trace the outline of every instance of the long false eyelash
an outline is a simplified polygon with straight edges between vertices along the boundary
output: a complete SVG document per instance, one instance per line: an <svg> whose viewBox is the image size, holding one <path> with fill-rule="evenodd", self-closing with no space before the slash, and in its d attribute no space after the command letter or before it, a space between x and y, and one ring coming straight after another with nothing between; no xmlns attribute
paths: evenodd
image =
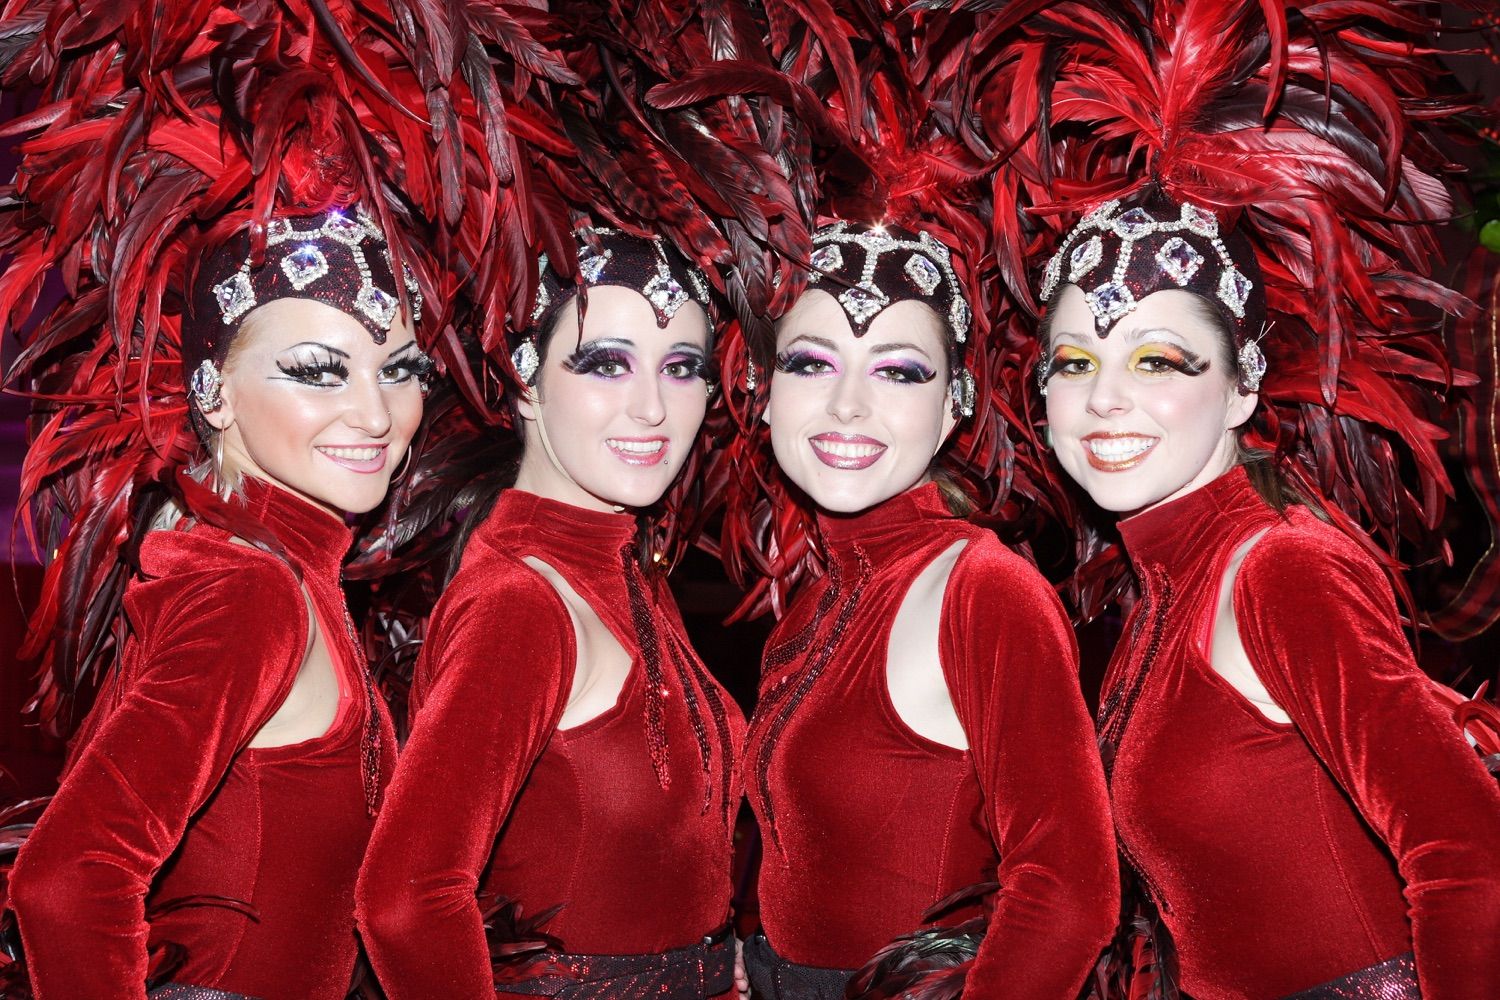
<svg viewBox="0 0 1500 1000"><path fill-rule="evenodd" d="M1155 353L1147 356L1151 359L1165 364L1174 370L1189 376L1199 376L1211 369L1211 360L1184 349L1177 349L1169 352L1159 350Z"/></svg>
<svg viewBox="0 0 1500 1000"><path fill-rule="evenodd" d="M809 363L816 363L832 367L832 363L827 358L809 351L795 350L777 353L774 363L776 371L789 374L800 374L799 368Z"/></svg>
<svg viewBox="0 0 1500 1000"><path fill-rule="evenodd" d="M709 369L707 360L702 355L692 354L685 354L669 360L668 365L684 365L688 370L685 378L707 378Z"/></svg>
<svg viewBox="0 0 1500 1000"><path fill-rule="evenodd" d="M416 351L411 354L402 356L391 360L382 369L383 373L393 369L404 368L409 370L414 377L425 385L431 380L436 370L436 364L431 357L424 352Z"/></svg>
<svg viewBox="0 0 1500 1000"><path fill-rule="evenodd" d="M316 382L319 376L326 374L332 374L342 379L347 379L350 371L344 361L327 352L309 352L308 354L296 357L289 362L276 362L277 367L286 377L305 382Z"/></svg>
<svg viewBox="0 0 1500 1000"><path fill-rule="evenodd" d="M575 374L591 374L606 364L617 364L629 368L630 357L625 353L615 348L605 347L590 347L586 345L573 353L563 363L563 367L568 371Z"/></svg>
<svg viewBox="0 0 1500 1000"><path fill-rule="evenodd" d="M936 371L914 361L892 361L883 363L879 366L879 370L892 370L901 372L903 376L899 381L911 384L925 384L932 381L936 376Z"/></svg>

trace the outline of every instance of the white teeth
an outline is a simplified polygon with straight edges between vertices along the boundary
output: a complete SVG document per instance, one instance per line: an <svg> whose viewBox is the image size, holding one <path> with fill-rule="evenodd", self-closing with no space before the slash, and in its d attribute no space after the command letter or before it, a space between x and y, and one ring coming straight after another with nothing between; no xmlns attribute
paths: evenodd
<svg viewBox="0 0 1500 1000"><path fill-rule="evenodd" d="M837 458L860 458L872 456L884 450L884 445L844 442L839 442L824 440L813 440L813 446L824 453Z"/></svg>
<svg viewBox="0 0 1500 1000"><path fill-rule="evenodd" d="M607 439L608 446L622 452L645 455L654 454L660 451L665 446L665 441L659 439L647 441L614 439Z"/></svg>
<svg viewBox="0 0 1500 1000"><path fill-rule="evenodd" d="M331 457L339 458L350 461L371 461L380 455L382 449L378 447L330 447L324 446L319 449Z"/></svg>
<svg viewBox="0 0 1500 1000"><path fill-rule="evenodd" d="M1155 438L1131 437L1117 437L1113 438L1092 438L1085 443L1096 458L1108 462L1123 462L1142 454L1154 445Z"/></svg>

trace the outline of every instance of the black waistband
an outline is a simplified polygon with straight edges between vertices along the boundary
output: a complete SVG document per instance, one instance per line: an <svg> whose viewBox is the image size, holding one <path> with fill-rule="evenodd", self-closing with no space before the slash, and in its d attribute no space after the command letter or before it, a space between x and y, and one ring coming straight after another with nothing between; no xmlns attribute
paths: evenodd
<svg viewBox="0 0 1500 1000"><path fill-rule="evenodd" d="M1413 953L1407 953L1290 996L1285 1000L1421 1000Z"/></svg>
<svg viewBox="0 0 1500 1000"><path fill-rule="evenodd" d="M744 957L754 996L759 1000L843 1000L845 989L855 970L831 969L802 965L788 961L777 954L763 934L756 934L745 943Z"/></svg>
<svg viewBox="0 0 1500 1000"><path fill-rule="evenodd" d="M545 951L529 955L517 962L496 966L496 988L499 993L549 997L558 1000L703 1000L733 989L734 946L728 926L690 946L659 953L636 955L593 955Z"/></svg>

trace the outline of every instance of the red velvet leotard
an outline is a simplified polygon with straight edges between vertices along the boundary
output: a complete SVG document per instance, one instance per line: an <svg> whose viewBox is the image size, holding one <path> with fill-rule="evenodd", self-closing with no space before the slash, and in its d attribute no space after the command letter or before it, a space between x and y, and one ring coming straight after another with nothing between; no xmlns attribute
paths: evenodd
<svg viewBox="0 0 1500 1000"><path fill-rule="evenodd" d="M1122 845L1155 896L1178 949L1183 989L1198 1000L1270 1000L1318 985L1414 950L1424 1000L1490 1000L1500 991L1500 792L1464 741L1432 684L1413 661L1387 580L1375 562L1345 535L1298 507L1283 518L1264 503L1238 468L1201 489L1122 522L1123 538L1143 589L1105 683L1101 734L1116 747L1110 781ZM1208 653L1221 579L1233 552L1263 531L1238 570L1232 595L1240 638L1257 675L1292 723L1271 722L1212 669Z"/></svg>
<svg viewBox="0 0 1500 1000"><path fill-rule="evenodd" d="M948 514L936 487L926 484L855 517L821 517L831 571L798 596L768 643L762 685L746 751L746 784L766 845L759 882L762 923L773 948L790 962L830 968L858 968L897 936L918 929L925 910L960 887L996 879L1003 888L964 996L1059 1000L1075 996L1117 922L1118 888L1115 847L1095 740L1077 684L1075 641L1063 609L1042 576L988 532ZM950 574L938 634L943 673L971 749L963 752L925 739L900 721L886 685L887 649L892 622L913 580L938 556L959 540L967 543Z"/></svg>
<svg viewBox="0 0 1500 1000"><path fill-rule="evenodd" d="M377 974L391 999L494 997L493 975L476 894L514 899L530 917L561 904L563 908L542 928L568 952L611 955L657 953L694 944L726 923L729 909L732 824L740 793L733 771L734 752L744 728L739 710L687 646L677 608L663 581L643 578L631 547L637 522L628 515L596 513L513 489L505 491L469 543L461 566L435 609L414 684L415 723L369 851L359 890L361 927ZM589 722L558 731L575 673L574 630L569 613L552 584L522 560L533 556L562 575L633 658L616 706Z"/></svg>
<svg viewBox="0 0 1500 1000"><path fill-rule="evenodd" d="M131 629L118 672L100 696L55 796L17 859L10 891L39 1000L114 1000L145 995L148 950L172 942L185 948L186 960L172 981L276 1000L343 1000L357 954L353 917L355 877L373 824L365 795L365 767L378 763L371 792L394 765L395 738L382 705L366 696L365 665L348 632L339 568L351 538L342 520L262 481L245 481L249 512L285 549L286 559L229 540L224 532L204 526L149 534L140 551L145 578L131 581L124 598ZM286 698L305 656L309 632L303 589L311 599L321 634L352 701L324 736L284 747L252 749L246 746ZM193 903L148 917L178 900ZM367 726L374 705L376 730Z"/></svg>

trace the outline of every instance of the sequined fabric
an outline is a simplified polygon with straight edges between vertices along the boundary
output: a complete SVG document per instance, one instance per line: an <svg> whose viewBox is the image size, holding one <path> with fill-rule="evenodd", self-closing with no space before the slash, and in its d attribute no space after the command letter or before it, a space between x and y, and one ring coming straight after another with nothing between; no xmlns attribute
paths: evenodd
<svg viewBox="0 0 1500 1000"><path fill-rule="evenodd" d="M842 1000L848 983L854 974L853 970L830 969L797 964L783 958L775 952L767 938L762 934L757 934L746 941L744 948L744 960L754 996L760 1000Z"/></svg>
<svg viewBox="0 0 1500 1000"><path fill-rule="evenodd" d="M256 997L209 988L188 985L169 983L151 990L147 995L152 1000L260 1000Z"/></svg>
<svg viewBox="0 0 1500 1000"><path fill-rule="evenodd" d="M591 955L545 952L511 968L503 966L496 971L496 991L501 995L543 996L564 1000L618 1000L637 997L658 1000L699 1000L725 993L733 988L734 944L727 927L695 945L658 954L638 955Z"/></svg>
<svg viewBox="0 0 1500 1000"><path fill-rule="evenodd" d="M1285 1000L1421 1000L1414 955L1408 953L1290 996Z"/></svg>

